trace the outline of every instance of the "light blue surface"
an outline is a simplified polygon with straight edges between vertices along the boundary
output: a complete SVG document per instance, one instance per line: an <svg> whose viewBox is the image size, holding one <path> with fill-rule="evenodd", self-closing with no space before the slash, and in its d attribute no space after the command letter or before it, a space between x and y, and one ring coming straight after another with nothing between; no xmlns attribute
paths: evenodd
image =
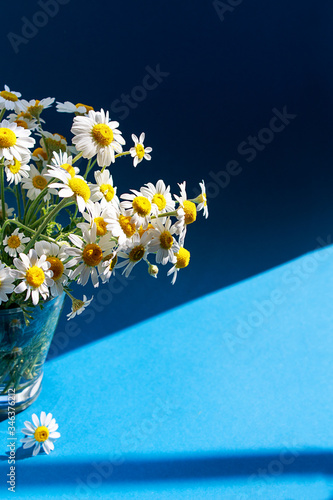
<svg viewBox="0 0 333 500"><path fill-rule="evenodd" d="M183 499L329 499L333 494L333 404L333 282L333 248L327 247L263 274L207 296L52 360L46 364L42 394L31 407L16 417L18 431L33 413L52 412L57 420L62 437L56 443L52 455L27 458L29 454L18 449L16 499L28 498ZM7 422L3 421L0 428L3 439L1 470L2 480L8 471L5 450ZM4 497L10 497L2 481L1 492ZM86 328L99 328L96 324Z"/></svg>

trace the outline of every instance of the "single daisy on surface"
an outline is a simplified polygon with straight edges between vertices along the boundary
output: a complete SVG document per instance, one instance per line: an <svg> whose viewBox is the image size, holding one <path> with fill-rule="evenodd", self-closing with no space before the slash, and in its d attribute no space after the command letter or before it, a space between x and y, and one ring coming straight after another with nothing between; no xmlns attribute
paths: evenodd
<svg viewBox="0 0 333 500"><path fill-rule="evenodd" d="M22 108L25 113L29 113L32 117L37 118L39 118L39 116L45 108L46 109L53 105L55 98L51 98L49 97L40 100L32 99L34 100L27 101L23 99L21 102Z"/></svg>
<svg viewBox="0 0 333 500"><path fill-rule="evenodd" d="M5 266L5 264L1 263L0 264L0 303L8 301L8 297L7 294L11 294L14 290L15 286L13 283L15 279L15 277L13 274L11 269Z"/></svg>
<svg viewBox="0 0 333 500"><path fill-rule="evenodd" d="M13 216L14 212L14 208L9 208L6 202L5 204L5 215L7 218L11 218ZM0 198L0 222L3 218L2 207L2 201Z"/></svg>
<svg viewBox="0 0 333 500"><path fill-rule="evenodd" d="M15 287L14 292L18 294L27 291L25 300L28 300L31 295L33 305L38 305L40 294L45 301L49 296L49 288L53 286L54 282L52 278L52 271L50 271L51 264L46 259L46 255L42 255L39 259L35 250L31 249L28 255L21 253L19 258L14 258L13 263L17 270L15 273L16 279L23 280Z"/></svg>
<svg viewBox="0 0 333 500"><path fill-rule="evenodd" d="M74 104L69 101L65 101L64 103L58 102L56 104L56 110L59 112L69 113L73 113L81 115L87 115L90 110L95 110L91 106L80 103Z"/></svg>
<svg viewBox="0 0 333 500"><path fill-rule="evenodd" d="M143 230L147 228L150 221L150 216L153 210L151 202L147 197L143 196L141 192L131 189L133 194L127 193L120 196L124 201L120 202L120 207L129 212L132 217L132 221L138 229L142 226ZM153 206L157 211L156 205Z"/></svg>
<svg viewBox="0 0 333 500"><path fill-rule="evenodd" d="M30 160L30 155L22 155L22 161L20 161L15 158L11 160L5 160L5 169L7 182L10 184L14 182L16 186L19 184L23 177L28 179L29 175L30 167L28 164Z"/></svg>
<svg viewBox="0 0 333 500"><path fill-rule="evenodd" d="M176 259L176 263L174 265L167 273L168 276L172 274L173 274L172 283L173 284L175 283L177 276L179 270L184 268L188 266L190 259L190 252L181 246L177 254L175 254Z"/></svg>
<svg viewBox="0 0 333 500"><path fill-rule="evenodd" d="M121 262L116 264L115 268L120 268L125 267L122 273L127 278L131 272L134 266L139 262L146 259L146 257L150 251L149 246L151 240L151 236L149 232L144 232L142 236L137 233L135 233L133 237L125 251L124 252L121 248L118 252L118 257L124 258L125 260Z"/></svg>
<svg viewBox="0 0 333 500"><path fill-rule="evenodd" d="M106 219L108 219L110 215L109 211L109 207L103 207L101 203L96 202L91 204L88 208L88 212L83 212L82 214L84 218L87 222L84 222L77 224L77 227L87 230L91 228L95 222L96 225L97 236L103 236L107 234L107 224Z"/></svg>
<svg viewBox="0 0 333 500"><path fill-rule="evenodd" d="M33 164L32 166L31 164L28 178L22 181L22 187L27 190L27 197L31 200L35 200L44 189L46 188L49 181L47 174L48 172L45 167L40 173ZM57 194L57 190L49 186L46 193L43 198L45 202L51 199L51 194Z"/></svg>
<svg viewBox="0 0 333 500"><path fill-rule="evenodd" d="M109 111L105 113L102 108L99 112L89 111L88 116L75 116L71 130L74 135L72 141L75 145L78 151L82 152L83 157L89 159L97 154L97 164L100 166L108 166L116 161L114 152L121 153L122 147L125 143L120 131L116 128L120 125L117 121L109 121Z"/></svg>
<svg viewBox="0 0 333 500"><path fill-rule="evenodd" d="M109 211L109 216L106 220L107 224L107 230L111 232L112 236L118 238L118 245L124 246L128 240L132 238L132 237L137 231L135 223L132 220L132 218L128 211L126 211L119 206L112 206Z"/></svg>
<svg viewBox="0 0 333 500"><path fill-rule="evenodd" d="M76 315L80 315L85 309L85 308L89 306L93 299L93 295L89 301L86 296L87 295L83 295L83 299L82 301L78 299L72 298L72 307L71 311L67 316L68 320L73 319Z"/></svg>
<svg viewBox="0 0 333 500"><path fill-rule="evenodd" d="M22 161L22 158L27 155L31 155L29 148L33 147L35 143L35 138L30 137L31 133L30 130L24 129L23 127L19 127L16 123L12 122L12 123L7 120L3 120L0 124L0 159L3 157L8 160L15 158L20 161Z"/></svg>
<svg viewBox="0 0 333 500"><path fill-rule="evenodd" d="M99 287L99 282L98 277L103 271L102 265L104 256L110 253L111 249L115 246L115 242L110 240L110 236L108 235L101 237L97 244L97 228L95 223L89 231L82 228L83 238L73 234L69 234L69 240L78 248L70 247L66 247L65 250L68 255L73 257L70 262L70 267L78 266L70 275L70 279L73 280L78 276L78 284L86 285L90 276L94 287Z"/></svg>
<svg viewBox="0 0 333 500"><path fill-rule="evenodd" d="M16 228L11 235L7 235L4 240L3 243L4 248L5 246L5 252L9 254L11 257L15 257L20 253L24 251L25 245L27 243L30 241L30 237L27 237L23 235L25 234L19 232L19 228Z"/></svg>
<svg viewBox="0 0 333 500"><path fill-rule="evenodd" d="M56 168L61 168L66 171L73 177L79 174L79 168L72 165L72 156L70 156L65 152L60 151L58 152L54 151L53 156L51 161L51 165L47 165L51 169Z"/></svg>
<svg viewBox="0 0 333 500"><path fill-rule="evenodd" d="M140 163L143 159L150 160L151 160L151 155L149 154L152 150L152 148L150 147L144 147L143 143L145 138L145 133L141 133L139 140L138 137L134 134L131 136L134 143L134 148L133 146L130 150L131 155L133 159L133 166L136 167L138 163Z"/></svg>
<svg viewBox="0 0 333 500"><path fill-rule="evenodd" d="M157 207L158 213L170 212L175 210L175 203L170 192L170 186L166 187L163 180L159 180L155 187L152 183L148 183L140 189L141 193L146 197L151 200L152 205Z"/></svg>
<svg viewBox="0 0 333 500"><path fill-rule="evenodd" d="M205 184L204 180L202 180L202 181L199 185L201 189L201 194L191 201L198 204L197 205L197 210L198 212L202 210L203 210L203 214L206 219L208 218L208 211L207 198Z"/></svg>
<svg viewBox="0 0 333 500"><path fill-rule="evenodd" d="M152 242L151 240L150 250L151 254L156 252L156 262L165 265L170 261L171 263L175 263L176 259L175 255L179 250L179 246L176 240L172 235L175 234L176 230L174 226L171 226L171 219L168 217L164 225L161 220L157 219L154 220L153 223L154 228L151 232Z"/></svg>
<svg viewBox="0 0 333 500"><path fill-rule="evenodd" d="M117 188L113 184L113 179L108 170L104 170L104 172L99 171L95 171L94 174L96 185L90 183L91 195L91 200L95 202L96 201L101 201L102 206L106 207L111 203L119 203L118 197L116 196L116 192Z"/></svg>
<svg viewBox="0 0 333 500"><path fill-rule="evenodd" d="M195 203L187 199L186 186L186 181L178 185L180 188L180 196L174 195L179 204L177 211L177 221L175 224L176 231L180 236L180 245L183 246L185 238L188 225L196 221L197 213L197 209Z"/></svg>
<svg viewBox="0 0 333 500"><path fill-rule="evenodd" d="M32 424L29 420L24 422L25 427L21 430L25 437L20 440L23 444L23 449L34 447L32 455L35 456L40 452L41 448L48 454L54 449L54 442L61 436L58 431L57 433L58 425L50 412L46 416L46 412L42 411L39 420L36 414L32 414Z"/></svg>
<svg viewBox="0 0 333 500"><path fill-rule="evenodd" d="M21 97L21 93L13 91L11 91L9 87L5 84L4 89L5 90L0 91L0 110L4 109L9 110L14 110L17 112L22 111L23 107L20 100L18 99Z"/></svg>
<svg viewBox="0 0 333 500"><path fill-rule="evenodd" d="M51 243L46 241L40 241L35 243L35 249L39 257L46 256L46 261L50 263L50 267L49 269L53 274L52 276L53 284L50 288L51 295L55 298L63 293L63 286L67 284L69 278L70 270L70 263L65 261L69 258L65 250L67 248L66 244L60 247L55 243Z"/></svg>
<svg viewBox="0 0 333 500"><path fill-rule="evenodd" d="M47 174L49 177L56 178L62 182L53 182L49 185L51 189L55 188L59 190L58 194L60 198L69 198L74 197L78 206L80 212L83 213L88 206L92 203L90 199L91 193L89 186L85 179L82 176L76 175L72 178L71 172L69 172L64 169L58 168L59 169L53 168L49 169Z"/></svg>

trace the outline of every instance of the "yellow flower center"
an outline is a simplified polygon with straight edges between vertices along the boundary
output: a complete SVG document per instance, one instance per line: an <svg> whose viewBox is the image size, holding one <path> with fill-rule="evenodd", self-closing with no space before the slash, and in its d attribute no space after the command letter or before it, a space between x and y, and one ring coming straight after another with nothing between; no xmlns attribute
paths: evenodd
<svg viewBox="0 0 333 500"><path fill-rule="evenodd" d="M169 231L165 231L161 233L160 238L160 245L162 249L168 250L172 247L173 243L173 237Z"/></svg>
<svg viewBox="0 0 333 500"><path fill-rule="evenodd" d="M90 244L87 244L84 249L82 254L82 258L84 262L87 266L93 267L98 265L101 261L103 257L102 250L100 246L94 243Z"/></svg>
<svg viewBox="0 0 333 500"><path fill-rule="evenodd" d="M50 256L46 259L51 265L52 266L48 269L54 272L53 273L52 279L55 281L59 280L63 274L64 270L64 266L60 259L56 257L52 256Z"/></svg>
<svg viewBox="0 0 333 500"><path fill-rule="evenodd" d="M153 197L152 199L152 203L156 204L158 208L159 211L163 210L166 206L166 201L165 197L161 194L160 193L156 193Z"/></svg>
<svg viewBox="0 0 333 500"><path fill-rule="evenodd" d="M204 203L204 206L207 206L207 197L205 193L202 193L202 194L198 196L197 201L199 203Z"/></svg>
<svg viewBox="0 0 333 500"><path fill-rule="evenodd" d="M26 280L31 287L37 288L43 283L45 279L45 275L43 269L37 266L33 266L27 270L26 275Z"/></svg>
<svg viewBox="0 0 333 500"><path fill-rule="evenodd" d="M97 124L93 126L92 132L92 136L95 141L101 146L106 147L104 146L108 146L112 143L113 139L113 132L111 128L107 125L105 124Z"/></svg>
<svg viewBox="0 0 333 500"><path fill-rule="evenodd" d="M44 148L38 147L33 151L32 156L38 157L39 155L45 160L47 160L47 153L42 149Z"/></svg>
<svg viewBox="0 0 333 500"><path fill-rule="evenodd" d="M48 428L44 426L39 426L35 431L34 436L37 442L43 442L47 440L49 436L49 432Z"/></svg>
<svg viewBox="0 0 333 500"><path fill-rule="evenodd" d="M106 227L107 225L105 221L102 217L97 217L93 219L96 225L97 231L97 236L103 236L107 233L107 229Z"/></svg>
<svg viewBox="0 0 333 500"><path fill-rule="evenodd" d="M137 146L135 148L137 157L141 160L144 156L145 152L144 148L141 144L137 144Z"/></svg>
<svg viewBox="0 0 333 500"><path fill-rule="evenodd" d="M154 229L154 226L150 223L149 223L147 228L145 229L144 230L142 226L140 226L140 228L138 230L140 237L141 238L143 234L147 231L151 229Z"/></svg>
<svg viewBox="0 0 333 500"><path fill-rule="evenodd" d="M7 148L11 147L15 145L17 139L15 134L11 129L3 127L4 128L0 128L0 148Z"/></svg>
<svg viewBox="0 0 333 500"><path fill-rule="evenodd" d="M4 98L5 100L15 102L19 99L18 98L15 94L5 90L4 90L0 92L0 96Z"/></svg>
<svg viewBox="0 0 333 500"><path fill-rule="evenodd" d="M21 162L20 162L16 159L14 159L14 164L9 165L8 167L11 173L15 174L19 172L21 167Z"/></svg>
<svg viewBox="0 0 333 500"><path fill-rule="evenodd" d="M21 243L20 239L17 235L13 235L11 236L10 236L7 243L10 248L15 249L19 247Z"/></svg>
<svg viewBox="0 0 333 500"><path fill-rule="evenodd" d="M31 114L27 112L22 112L24 111L20 112L17 116L17 118L22 118L30 120L33 118Z"/></svg>
<svg viewBox="0 0 333 500"><path fill-rule="evenodd" d="M139 245L137 246L136 246L131 250L129 254L129 258L132 262L136 262L140 261L143 257L145 252L145 247L144 249L143 245Z"/></svg>
<svg viewBox="0 0 333 500"><path fill-rule="evenodd" d="M85 180L74 177L74 178L69 179L68 184L69 186L72 190L75 195L80 196L84 199L86 203L89 199L91 194L90 189L88 185Z"/></svg>
<svg viewBox="0 0 333 500"><path fill-rule="evenodd" d="M115 193L114 190L113 186L109 184L103 184L100 186L100 190L102 193L107 202L110 202L113 198Z"/></svg>
<svg viewBox="0 0 333 500"><path fill-rule="evenodd" d="M131 217L129 216L120 215L119 218L119 223L123 231L128 238L129 238L134 235L134 234L136 231L136 227L134 223L131 223Z"/></svg>
<svg viewBox="0 0 333 500"><path fill-rule="evenodd" d="M150 214L151 210L151 204L149 200L145 197L141 196L136 196L138 197L135 197L132 204L133 208L136 213L141 216L144 217Z"/></svg>
<svg viewBox="0 0 333 500"><path fill-rule="evenodd" d="M38 104L41 102L38 100L36 100L34 106L30 106L27 108L27 112L34 117L37 119L43 110L43 106Z"/></svg>
<svg viewBox="0 0 333 500"><path fill-rule="evenodd" d="M183 202L183 207L185 214L185 224L189 224L193 223L196 219L197 213L195 204L193 202L186 200L184 201Z"/></svg>
<svg viewBox="0 0 333 500"><path fill-rule="evenodd" d="M27 124L24 120L18 119L14 121L16 122L15 123L19 126L23 128L28 129L28 125Z"/></svg>
<svg viewBox="0 0 333 500"><path fill-rule="evenodd" d="M187 267L189 263L190 259L190 252L184 248L181 247L179 251L176 255L177 261L175 265L175 267L179 269Z"/></svg>
<svg viewBox="0 0 333 500"><path fill-rule="evenodd" d="M113 259L110 262L109 269L112 271L117 263L118 259L117 255L115 255ZM107 256L103 258L103 262L105 262L111 259L112 255L113 254L108 254Z"/></svg>
<svg viewBox="0 0 333 500"><path fill-rule="evenodd" d="M47 183L47 181L44 177L40 175L35 175L37 176L33 177L32 182L33 186L37 189L42 190L46 187Z"/></svg>
<svg viewBox="0 0 333 500"><path fill-rule="evenodd" d="M64 164L60 165L60 167L67 171L69 174L70 172L71 177L74 177L75 175L75 171L71 164L66 163Z"/></svg>
<svg viewBox="0 0 333 500"><path fill-rule="evenodd" d="M94 108L88 105L86 105L81 103L77 103L76 106L76 108L83 107L85 107L86 111L87 114L90 110L94 110ZM81 114L79 113L78 113L76 114Z"/></svg>

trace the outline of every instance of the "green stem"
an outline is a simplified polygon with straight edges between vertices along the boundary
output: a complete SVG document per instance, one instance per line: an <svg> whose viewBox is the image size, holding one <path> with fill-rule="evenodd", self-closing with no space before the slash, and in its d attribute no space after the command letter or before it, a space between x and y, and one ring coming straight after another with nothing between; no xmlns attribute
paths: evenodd
<svg viewBox="0 0 333 500"><path fill-rule="evenodd" d="M171 216L175 216L177 215L177 211L175 210L176 211L169 212L158 214L157 218L156 216L151 216L151 219L161 218Z"/></svg>
<svg viewBox="0 0 333 500"><path fill-rule="evenodd" d="M91 160L89 160L84 176L84 179L86 179L90 171L96 163L97 159L95 159L91 164Z"/></svg>
<svg viewBox="0 0 333 500"><path fill-rule="evenodd" d="M6 109L5 107L0 113L0 121L1 121L5 113Z"/></svg>
<svg viewBox="0 0 333 500"><path fill-rule="evenodd" d="M6 219L5 202L5 198L4 179L4 164L3 159L0 164L0 168L1 172L0 176L1 178L1 194L2 212L2 223L4 223Z"/></svg>
<svg viewBox="0 0 333 500"><path fill-rule="evenodd" d="M13 224L20 228L24 229L27 233L28 232L35 235L36 231L27 226L20 222L15 219L7 219L5 223L3 225L0 233L1 235L1 242L4 238L5 232L6 227L11 224ZM45 239L51 242L56 242L54 239L46 236L44 236Z"/></svg>
<svg viewBox="0 0 333 500"><path fill-rule="evenodd" d="M118 153L120 154L115 155L115 158L121 157L122 156L131 154L130 151L125 151L127 152Z"/></svg>
<svg viewBox="0 0 333 500"><path fill-rule="evenodd" d="M78 153L78 155L76 155L72 161L72 165L73 164L79 159L82 157L83 152L79 152L81 153Z"/></svg>
<svg viewBox="0 0 333 500"><path fill-rule="evenodd" d="M18 208L18 215L20 220L22 220L21 206L20 197L19 188L17 184L16 186L16 197Z"/></svg>

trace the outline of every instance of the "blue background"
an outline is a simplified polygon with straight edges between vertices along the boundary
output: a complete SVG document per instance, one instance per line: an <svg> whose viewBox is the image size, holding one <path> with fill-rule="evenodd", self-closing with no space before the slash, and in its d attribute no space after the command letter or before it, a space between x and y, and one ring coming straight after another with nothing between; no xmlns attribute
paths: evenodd
<svg viewBox="0 0 333 500"><path fill-rule="evenodd" d="M189 227L186 245L191 252L191 265L180 274L173 288L161 270L158 280L150 279L144 267L135 269L135 279L125 283L117 279L114 286L97 291L87 287L83 293L96 295L95 306L70 328L62 317L49 355L52 359L173 308L281 264L331 241L333 213L332 194L332 97L333 93L332 34L333 4L328 0L319 3L282 0L278 2L244 1L223 15L213 2L186 1L160 1L86 2L71 0L59 7L59 12L15 51L8 36L11 32L21 36L27 19L32 22L41 8L37 1L1 5L2 30L1 35L2 83L22 93L25 99L53 97L60 101L80 102L110 110L112 119L117 119L129 145L131 133L146 132L146 144L153 147L152 161L142 163L134 170L129 159L123 159L111 167L119 193L162 178L177 192L177 183L186 180L190 194L203 178L208 186L210 218L205 222L200 213L196 223ZM269 125L276 109L281 111L286 105L288 112L297 116L249 161L249 154L241 154L240 145ZM142 84L149 68L157 67L169 75L125 116L115 101ZM44 116L51 132L59 132L70 138L71 117L48 109ZM222 176L232 159L239 164L240 173L231 177L225 188L214 183L211 173Z"/></svg>

